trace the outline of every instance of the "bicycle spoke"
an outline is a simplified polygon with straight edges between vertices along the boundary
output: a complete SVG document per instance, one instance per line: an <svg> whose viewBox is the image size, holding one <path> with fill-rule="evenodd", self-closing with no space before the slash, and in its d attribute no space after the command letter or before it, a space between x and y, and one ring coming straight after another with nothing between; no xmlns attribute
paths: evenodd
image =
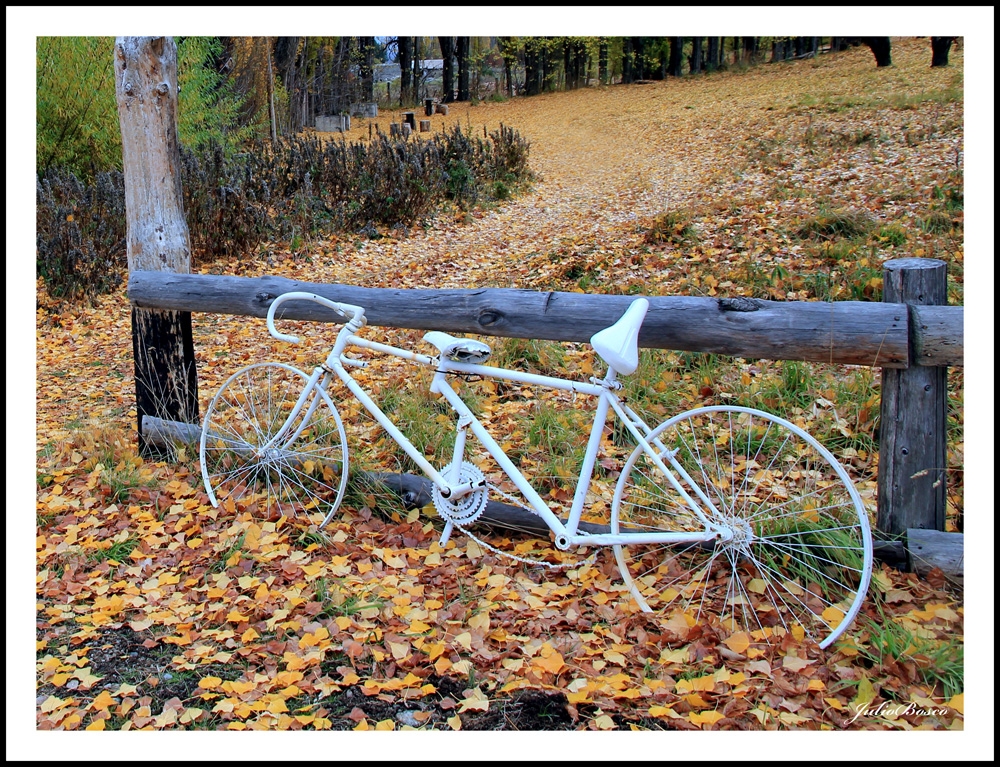
<svg viewBox="0 0 1000 767"><path fill-rule="evenodd" d="M866 513L843 470L808 434L787 422L759 411L727 405L697 409L671 419L651 432L648 441L667 446L686 475L692 498L709 498L722 517L711 521L724 533L714 546L656 547L623 543L614 547L620 573L642 610L661 609L666 605L646 602L643 595L654 577L659 591L682 594L681 605L698 613L698 620L723 620L735 630L742 628L768 636L767 624L786 628L799 625L824 648L842 634L858 611L871 571L871 550ZM635 450L622 470L612 506L612 533L628 531L703 531L706 526L641 450ZM821 614L833 607L844 617L838 623ZM696 586L693 591L684 586L685 579Z"/></svg>

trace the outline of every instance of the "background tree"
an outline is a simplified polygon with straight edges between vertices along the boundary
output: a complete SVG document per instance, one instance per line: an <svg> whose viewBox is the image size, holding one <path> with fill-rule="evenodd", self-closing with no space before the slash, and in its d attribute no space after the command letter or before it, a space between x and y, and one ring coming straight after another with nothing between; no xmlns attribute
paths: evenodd
<svg viewBox="0 0 1000 767"><path fill-rule="evenodd" d="M720 65L722 53L721 37L708 37L708 51L706 63L706 69L710 72L717 70Z"/></svg>
<svg viewBox="0 0 1000 767"><path fill-rule="evenodd" d="M952 37L931 37L932 55L931 67L946 67L949 63L949 54L954 38Z"/></svg>
<svg viewBox="0 0 1000 767"><path fill-rule="evenodd" d="M862 37L862 42L870 48L875 58L877 67L882 67L891 66L891 42L889 37Z"/></svg>
<svg viewBox="0 0 1000 767"><path fill-rule="evenodd" d="M470 83L469 79L470 59L470 38L459 36L456 43L456 55L458 66L458 88L457 101L470 101Z"/></svg>
<svg viewBox="0 0 1000 767"><path fill-rule="evenodd" d="M669 37L669 60L667 66L667 71L670 76L677 77L682 76L683 49L684 41L684 37Z"/></svg>
<svg viewBox="0 0 1000 767"><path fill-rule="evenodd" d="M370 102L374 100L374 63L376 46L374 37L358 37L359 55L359 78L361 82L361 100Z"/></svg>
<svg viewBox="0 0 1000 767"><path fill-rule="evenodd" d="M601 85L605 85L609 83L609 42L606 37L599 38L598 70L598 80Z"/></svg>
<svg viewBox="0 0 1000 767"><path fill-rule="evenodd" d="M703 71L703 38L695 36L692 40L692 47L689 59L689 69L692 74L697 74Z"/></svg>
<svg viewBox="0 0 1000 767"><path fill-rule="evenodd" d="M514 67L517 63L517 45L513 37L499 37L499 48L503 60L504 72L504 88L508 97L513 97L515 93L513 74Z"/></svg>
<svg viewBox="0 0 1000 767"><path fill-rule="evenodd" d="M455 99L454 70L454 62L456 47L454 37L438 37L441 50L443 62L443 94L442 99L444 103L452 103Z"/></svg>
<svg viewBox="0 0 1000 767"><path fill-rule="evenodd" d="M397 59L400 69L400 95L399 102L401 107L410 101L411 97L412 67L411 68L413 37L401 36L398 38L397 55Z"/></svg>

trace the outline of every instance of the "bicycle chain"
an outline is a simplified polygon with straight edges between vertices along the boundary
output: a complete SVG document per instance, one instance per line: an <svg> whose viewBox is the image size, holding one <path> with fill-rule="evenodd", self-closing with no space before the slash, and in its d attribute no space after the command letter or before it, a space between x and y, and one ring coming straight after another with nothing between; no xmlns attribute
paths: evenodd
<svg viewBox="0 0 1000 767"><path fill-rule="evenodd" d="M550 570L561 570L590 565L596 560L597 551L581 562L554 564L540 560L535 560L506 552L482 540L475 535L463 524L454 523L459 529L480 546L496 554L525 564L544 567ZM513 495L505 492L495 485L487 483L487 491L494 491L504 499L536 516L540 516L538 512Z"/></svg>

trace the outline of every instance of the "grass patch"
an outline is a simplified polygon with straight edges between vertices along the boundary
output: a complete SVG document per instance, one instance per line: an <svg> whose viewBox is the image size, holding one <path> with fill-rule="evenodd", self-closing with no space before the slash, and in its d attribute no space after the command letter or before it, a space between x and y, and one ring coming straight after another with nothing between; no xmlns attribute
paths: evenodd
<svg viewBox="0 0 1000 767"><path fill-rule="evenodd" d="M874 220L869 212L859 209L834 208L836 209L822 208L817 214L802 221L795 232L796 236L802 239L817 238L843 238L852 239L866 236L874 227Z"/></svg>
<svg viewBox="0 0 1000 767"><path fill-rule="evenodd" d="M944 701L964 690L964 646L959 638L937 639L924 638L886 615L882 621L867 620L868 640L859 645L863 657L875 666L882 666L889 658L898 663L913 663L920 681L933 689L940 688Z"/></svg>
<svg viewBox="0 0 1000 767"><path fill-rule="evenodd" d="M663 212L654 217L652 221L646 226L643 238L646 244L655 245L672 244L676 245L695 242L698 240L698 233L693 224L693 217L690 211L683 209L677 209Z"/></svg>

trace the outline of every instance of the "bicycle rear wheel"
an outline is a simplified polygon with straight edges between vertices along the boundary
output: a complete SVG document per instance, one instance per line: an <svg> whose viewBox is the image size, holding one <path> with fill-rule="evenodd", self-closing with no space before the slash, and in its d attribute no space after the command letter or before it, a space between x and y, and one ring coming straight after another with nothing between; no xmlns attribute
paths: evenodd
<svg viewBox="0 0 1000 767"><path fill-rule="evenodd" d="M286 364L269 362L250 365L233 374L222 386L211 402L205 416L200 446L201 467L206 490L212 503L230 512L249 511L257 518L268 520L299 515L324 514L321 526L327 524L339 506L346 488L348 459L345 430L340 416L326 392L316 389L280 441L266 451L259 450L282 428L309 378L304 372ZM287 442L300 428L305 415L317 397L316 407L294 442Z"/></svg>
<svg viewBox="0 0 1000 767"><path fill-rule="evenodd" d="M824 648L840 637L856 616L871 578L872 548L869 521L862 502L844 468L814 438L790 422L761 411L734 406L704 407L680 414L657 427L649 438L664 462L711 523L720 527L723 537L713 543L674 545L615 545L614 551L622 577L642 610L670 613L677 608L699 620L718 620L727 631L747 631L753 640L770 642L785 632L811 637ZM701 533L707 525L672 486L655 461L640 447L632 453L619 479L612 506L611 531L648 530Z"/></svg>

